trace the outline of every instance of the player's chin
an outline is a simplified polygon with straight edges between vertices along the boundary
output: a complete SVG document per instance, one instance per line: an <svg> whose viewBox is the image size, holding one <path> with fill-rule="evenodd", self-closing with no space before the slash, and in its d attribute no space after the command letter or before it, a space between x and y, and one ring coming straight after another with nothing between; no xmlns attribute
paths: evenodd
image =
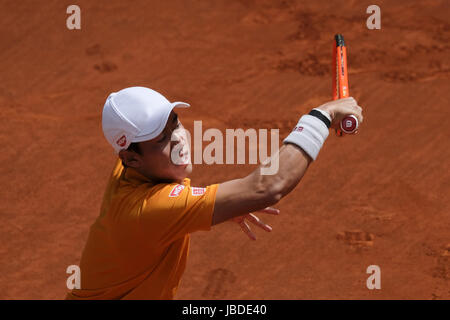
<svg viewBox="0 0 450 320"><path fill-rule="evenodd" d="M187 177L192 171L192 164L190 163L187 164L173 165L173 170L174 178L178 179L176 180L181 180Z"/></svg>

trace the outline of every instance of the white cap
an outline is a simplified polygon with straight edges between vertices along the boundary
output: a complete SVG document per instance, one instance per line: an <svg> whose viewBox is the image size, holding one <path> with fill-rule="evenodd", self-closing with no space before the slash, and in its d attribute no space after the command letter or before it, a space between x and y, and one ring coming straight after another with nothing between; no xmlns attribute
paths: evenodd
<svg viewBox="0 0 450 320"><path fill-rule="evenodd" d="M110 94L107 99L103 109L102 120L102 127L104 135L107 140L113 147L117 153L123 149L127 149L132 142L140 142L153 139L159 135L164 129L171 111L175 107L182 107L186 108L191 105L183 102L170 102L161 94L151 89L143 87L130 87Z"/></svg>

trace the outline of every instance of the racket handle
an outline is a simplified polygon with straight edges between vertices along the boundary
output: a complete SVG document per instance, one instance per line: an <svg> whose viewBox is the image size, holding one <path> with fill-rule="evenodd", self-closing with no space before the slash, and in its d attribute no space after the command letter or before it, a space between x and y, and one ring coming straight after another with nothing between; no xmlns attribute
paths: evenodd
<svg viewBox="0 0 450 320"><path fill-rule="evenodd" d="M357 118L353 115L348 115L350 116L347 116L343 119L342 120L340 124L340 128L336 130L336 134L341 137L344 133L347 134L352 134L356 132L358 128L359 123Z"/></svg>

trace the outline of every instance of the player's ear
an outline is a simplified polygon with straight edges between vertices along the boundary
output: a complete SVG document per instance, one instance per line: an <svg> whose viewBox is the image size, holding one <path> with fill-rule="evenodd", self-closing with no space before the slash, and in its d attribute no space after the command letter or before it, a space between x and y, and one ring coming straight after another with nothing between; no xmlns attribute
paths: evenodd
<svg viewBox="0 0 450 320"><path fill-rule="evenodd" d="M134 168L140 168L142 164L142 160L140 156L136 152L128 150L122 150L119 152L119 156L122 161L126 166Z"/></svg>

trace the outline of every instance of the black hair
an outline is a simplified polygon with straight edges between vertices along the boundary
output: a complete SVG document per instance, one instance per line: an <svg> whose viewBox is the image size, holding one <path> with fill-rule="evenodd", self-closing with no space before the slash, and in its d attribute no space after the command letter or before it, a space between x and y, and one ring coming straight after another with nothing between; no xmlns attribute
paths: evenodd
<svg viewBox="0 0 450 320"><path fill-rule="evenodd" d="M134 143L131 143L127 149L125 150L130 151L136 152L136 153L141 155L142 154L141 151L140 147L138 142ZM122 165L126 168L128 167L124 162L122 159Z"/></svg>

